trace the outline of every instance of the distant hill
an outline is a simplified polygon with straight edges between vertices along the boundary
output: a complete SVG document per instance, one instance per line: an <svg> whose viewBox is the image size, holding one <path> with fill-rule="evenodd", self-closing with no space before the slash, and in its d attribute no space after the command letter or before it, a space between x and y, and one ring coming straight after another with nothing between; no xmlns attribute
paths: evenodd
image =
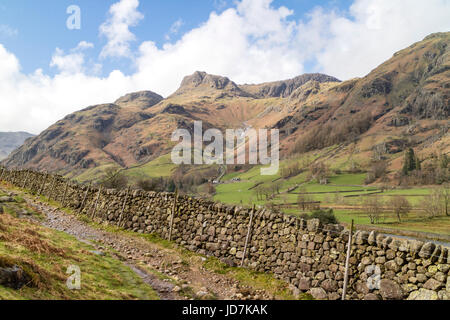
<svg viewBox="0 0 450 320"><path fill-rule="evenodd" d="M24 143L26 139L33 137L35 135L24 132L0 132L0 160L4 159L5 158L14 150L20 146Z"/></svg>
<svg viewBox="0 0 450 320"><path fill-rule="evenodd" d="M450 125L450 32L433 34L401 51L364 77L343 82L330 76L321 74L305 74L289 80L258 84L248 84L240 85L225 77L198 72L185 78L176 92L165 99L150 91L129 94L113 103L93 106L67 116L13 152L3 163L9 166L21 165L31 168L56 172L73 177L98 175L108 168L113 167L125 169L146 164L170 152L173 144L170 140L172 132L178 128L192 129L194 120L202 120L205 130L212 127L222 129L247 127L280 129L281 149L283 157L320 150L333 146L340 147L323 159L347 171L356 163L364 169L372 158L377 157L387 159L391 170L398 170L401 165L405 148L414 148L422 160L433 154L450 153L450 140L448 132Z"/></svg>

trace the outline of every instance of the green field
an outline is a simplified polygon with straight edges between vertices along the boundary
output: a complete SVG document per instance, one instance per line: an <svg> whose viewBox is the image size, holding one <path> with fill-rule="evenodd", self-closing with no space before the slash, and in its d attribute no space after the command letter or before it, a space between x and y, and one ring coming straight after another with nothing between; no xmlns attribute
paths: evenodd
<svg viewBox="0 0 450 320"><path fill-rule="evenodd" d="M361 207L366 197L378 197L387 207L390 200L395 196L404 196L412 206L412 211L399 223L393 213L386 209L381 222L377 226L396 229L429 232L444 234L450 234L450 217L438 217L431 220L426 218L420 208L424 196L429 195L433 189L424 187L408 188L400 188L383 190L375 186L365 186L364 181L367 174L363 173L354 174L346 173L330 176L328 184L322 185L312 181L307 181L308 173L303 173L288 179L277 179L281 176L261 176L259 172L260 166L256 166L246 172L235 172L227 174L223 179L225 183L217 186L214 200L231 204L241 204L246 206L257 205L263 205L268 201L258 200L255 190L248 190L258 183L264 183L261 185L267 187L278 182L281 186L281 193L274 196L269 202L280 206L280 210L287 214L296 215L303 213L296 204L300 193L306 193L310 201L320 201L322 207L333 208L338 220L343 223L347 223L354 219L356 224L370 225L370 219ZM231 182L231 178L241 178L240 182ZM297 186L299 187L287 194L287 189Z"/></svg>
<svg viewBox="0 0 450 320"><path fill-rule="evenodd" d="M169 177L172 173L176 166L171 160L171 155L167 154L145 164L144 165L128 169L123 171L123 173L131 178L140 178L145 177L149 178L164 177Z"/></svg>

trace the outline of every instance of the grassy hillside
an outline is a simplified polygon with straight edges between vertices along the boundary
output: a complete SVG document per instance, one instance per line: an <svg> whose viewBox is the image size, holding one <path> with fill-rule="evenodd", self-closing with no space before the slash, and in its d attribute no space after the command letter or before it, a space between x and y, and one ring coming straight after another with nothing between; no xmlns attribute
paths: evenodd
<svg viewBox="0 0 450 320"><path fill-rule="evenodd" d="M117 299L121 300L136 299L153 300L159 298L154 290L148 285L128 267L108 253L100 255L88 244L79 241L75 238L64 233L43 227L36 222L17 217L25 213L31 216L39 217L38 213L26 206L19 197L15 200L20 202L8 203L4 205L5 214L0 214L0 267L11 267L15 265L20 267L31 277L31 281L25 286L18 290L5 287L0 285L0 299L19 300L63 299L84 300ZM69 290L66 284L68 277L67 270L70 265L77 265L81 271L81 290ZM0 197L5 195L0 192Z"/></svg>

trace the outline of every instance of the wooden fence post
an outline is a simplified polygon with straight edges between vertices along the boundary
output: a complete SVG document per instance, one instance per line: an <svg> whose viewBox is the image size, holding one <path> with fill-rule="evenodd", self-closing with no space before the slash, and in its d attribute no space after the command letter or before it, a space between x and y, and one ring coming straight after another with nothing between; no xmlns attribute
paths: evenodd
<svg viewBox="0 0 450 320"><path fill-rule="evenodd" d="M6 169L7 168L2 168L2 171L0 177L0 181L2 181L4 173L5 173Z"/></svg>
<svg viewBox="0 0 450 320"><path fill-rule="evenodd" d="M54 188L56 180L57 179L56 176L53 176L52 182L50 186L50 192L48 198L50 201L54 193Z"/></svg>
<svg viewBox="0 0 450 320"><path fill-rule="evenodd" d="M69 181L68 179L66 182L65 190L63 195L63 199L61 204L63 208L65 206L65 202L68 189Z"/></svg>
<svg viewBox="0 0 450 320"><path fill-rule="evenodd" d="M171 241L172 237L173 223L176 209L178 198L178 191L176 188L174 196L174 200L172 208L170 223L169 231L169 235L168 240Z"/></svg>
<svg viewBox="0 0 450 320"><path fill-rule="evenodd" d="M94 207L94 210L91 216L92 218L96 218L95 217L97 210L98 203L102 190L102 186L100 186L100 188L98 192Z"/></svg>
<svg viewBox="0 0 450 320"><path fill-rule="evenodd" d="M37 177L38 175L33 172L32 175L34 175L34 180L32 177L30 188L31 192L33 195L36 194L38 188L37 183Z"/></svg>
<svg viewBox="0 0 450 320"><path fill-rule="evenodd" d="M46 173L44 178L43 183L39 190L38 191L38 196L42 194L43 193L45 189L45 185L47 181L48 177L48 173Z"/></svg>
<svg viewBox="0 0 450 320"><path fill-rule="evenodd" d="M118 227L119 225L119 228L122 224L123 216L125 209L128 198L129 193L130 189L130 187L128 187L127 190L125 198L122 206L121 213L119 217Z"/></svg>
<svg viewBox="0 0 450 320"><path fill-rule="evenodd" d="M253 216L255 211L255 205L253 205L253 209L251 211L250 215L250 219L248 227L248 230L245 243L243 255L241 263L241 267L243 266L246 255L248 243L251 235L251 229L253 220Z"/></svg>
<svg viewBox="0 0 450 320"><path fill-rule="evenodd" d="M88 187L86 191L80 207L78 211L78 213L81 213L84 207L86 199L91 187L91 182L88 186Z"/></svg>
<svg viewBox="0 0 450 320"><path fill-rule="evenodd" d="M352 218L351 227L349 231L349 235L347 253L345 267L344 283L343 286L342 300L345 300L346 298L346 294L348 282L349 266L349 261L351 252L352 242L352 237L353 231L354 221Z"/></svg>
<svg viewBox="0 0 450 320"><path fill-rule="evenodd" d="M30 171L27 171L26 177L22 186L22 189L24 189L28 180L30 173Z"/></svg>
<svg viewBox="0 0 450 320"><path fill-rule="evenodd" d="M11 184L14 185L15 178L16 174L16 171L13 171L11 179Z"/></svg>

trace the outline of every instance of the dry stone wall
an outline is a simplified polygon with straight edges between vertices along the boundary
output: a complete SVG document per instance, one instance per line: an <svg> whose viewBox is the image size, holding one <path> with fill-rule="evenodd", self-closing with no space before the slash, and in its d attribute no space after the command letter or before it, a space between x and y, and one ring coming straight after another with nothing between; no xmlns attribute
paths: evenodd
<svg viewBox="0 0 450 320"><path fill-rule="evenodd" d="M59 176L25 170L13 171L1 169L0 179L36 194L45 196L93 219L140 233L152 233L174 241L192 251L216 257L230 265L243 265L256 271L272 273L277 277L288 282L295 291L311 293L317 299L339 299L342 293L348 237L348 231L339 225L321 225L319 220L305 220L269 211L230 206L185 196L176 197L174 193L159 193L136 190L110 190L74 183ZM447 247L414 240L396 239L374 232L356 231L353 238L350 260L348 299L433 299L448 300L450 296L450 258Z"/></svg>

